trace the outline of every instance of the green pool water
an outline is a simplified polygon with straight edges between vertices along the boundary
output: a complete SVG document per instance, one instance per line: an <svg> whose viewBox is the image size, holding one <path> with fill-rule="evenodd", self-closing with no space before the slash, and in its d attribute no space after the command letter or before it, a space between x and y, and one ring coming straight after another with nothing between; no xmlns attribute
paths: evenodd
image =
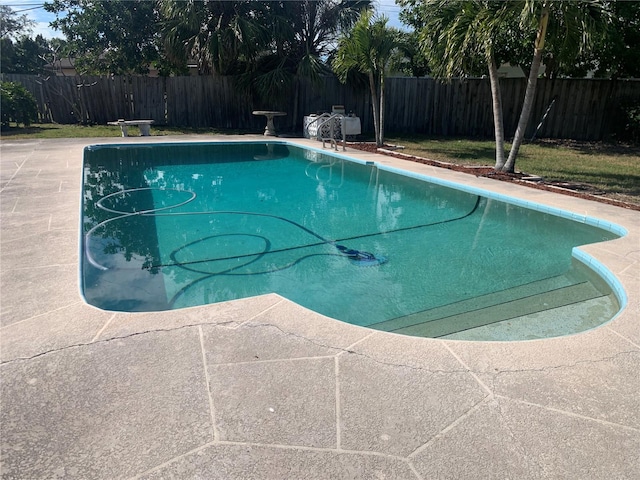
<svg viewBox="0 0 640 480"><path fill-rule="evenodd" d="M575 246L618 238L616 234L594 226L411 177L319 152L281 143L211 144L182 144L95 146L85 149L82 255L82 290L88 303L103 309L130 312L176 309L274 292L322 314L357 325L416 336L484 340L511 340L565 335L593 328L612 318L620 307L608 284L571 256Z"/></svg>

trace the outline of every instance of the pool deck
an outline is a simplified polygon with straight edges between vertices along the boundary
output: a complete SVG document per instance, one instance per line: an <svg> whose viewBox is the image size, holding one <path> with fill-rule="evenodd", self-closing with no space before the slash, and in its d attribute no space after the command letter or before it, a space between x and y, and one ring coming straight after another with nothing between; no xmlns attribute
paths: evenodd
<svg viewBox="0 0 640 480"><path fill-rule="evenodd" d="M100 143L227 140L231 137L164 137L18 141L4 138L0 143L0 313L0 406L1 474L5 479L76 478L80 479L159 478L242 479L632 479L640 479L640 212L352 150L354 156L609 221L625 227L629 233L625 238L582 248L619 278L628 296L628 305L613 321L592 331L562 338L516 342L471 342L413 338L356 327L318 315L275 294L183 310L140 314L106 312L85 304L79 292L79 218L83 146ZM299 143L320 147L316 141L294 140ZM232 138L260 140L262 136Z"/></svg>

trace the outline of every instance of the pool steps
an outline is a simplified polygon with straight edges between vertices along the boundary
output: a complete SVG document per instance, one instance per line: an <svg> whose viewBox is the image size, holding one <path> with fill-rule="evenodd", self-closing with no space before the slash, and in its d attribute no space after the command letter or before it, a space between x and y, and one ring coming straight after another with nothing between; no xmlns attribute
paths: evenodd
<svg viewBox="0 0 640 480"><path fill-rule="evenodd" d="M498 323L593 300L609 297L608 292L602 292L587 280L577 281L566 275L560 275L524 285L396 318L368 326L372 328L407 335L435 338L443 337Z"/></svg>

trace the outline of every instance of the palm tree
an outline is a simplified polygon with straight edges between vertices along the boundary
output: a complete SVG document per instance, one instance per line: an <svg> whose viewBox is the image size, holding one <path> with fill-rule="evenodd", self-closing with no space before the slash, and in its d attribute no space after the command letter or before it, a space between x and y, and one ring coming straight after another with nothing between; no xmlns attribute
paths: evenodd
<svg viewBox="0 0 640 480"><path fill-rule="evenodd" d="M533 105L536 87L546 43L547 37L558 44L558 54L561 60L571 59L573 62L577 56L590 46L593 33L604 28L608 20L607 4L603 1L595 0L576 2L557 2L549 0L542 1L526 0L521 4L521 25L532 24L536 29L533 58L529 74L521 113L508 158L500 170L507 172L513 172L515 168L515 161L522 143Z"/></svg>
<svg viewBox="0 0 640 480"><path fill-rule="evenodd" d="M350 28L358 18L361 10L369 7L372 0L315 0L260 2L249 0L232 1L212 0L206 2L194 0L159 0L160 10L164 23L163 36L168 51L184 61L188 57L199 60L201 72L235 76L237 85L253 93L266 104L276 104L293 99L294 109L293 119L297 119L297 78L306 78L319 82L323 73L329 73L325 60L330 54L341 31ZM295 84L296 89L292 98L291 93Z"/></svg>
<svg viewBox="0 0 640 480"><path fill-rule="evenodd" d="M387 26L388 19L384 16L374 17L372 11L364 11L352 30L341 39L335 56L332 63L332 68L342 83L346 82L349 73L353 70L367 74L372 101L376 146L383 146L384 131L385 79L393 53L398 44L398 31Z"/></svg>
<svg viewBox="0 0 640 480"><path fill-rule="evenodd" d="M188 58L197 60L200 72L222 75L236 74L243 71L256 60L259 54L270 41L269 32L262 21L265 6L264 2L242 1L204 1L159 0L159 9L163 24L162 35L167 53L174 60L186 62Z"/></svg>
<svg viewBox="0 0 640 480"><path fill-rule="evenodd" d="M261 97L281 101L293 99L293 110L292 121L294 128L299 117L297 113L300 79L308 79L318 86L322 84L323 76L330 72L326 62L335 48L335 44L340 33L351 28L360 16L360 12L370 7L372 0L302 0L293 2L267 2L270 16L263 20L271 32L272 44L245 75L249 80L245 82L258 92Z"/></svg>
<svg viewBox="0 0 640 480"><path fill-rule="evenodd" d="M421 4L421 10L417 13L424 23L421 33L422 45L436 75L448 78L465 74L474 69L479 58L483 58L488 69L491 85L496 146L495 171L514 172L516 156L520 148L532 109L536 85L546 41L551 39L559 53L559 59L568 61L588 46L591 33L598 28L598 20L604 20L607 5L604 0L589 0L570 2L560 2L548 0L523 0L504 2L492 0L428 0ZM515 63L506 44L519 37L525 42L529 37L534 38L534 53L530 68L527 87L519 121L508 158L504 154L504 136L500 86L497 74L497 66L504 61Z"/></svg>
<svg viewBox="0 0 640 480"><path fill-rule="evenodd" d="M496 146L496 160L495 169L499 170L505 164L504 131L501 92L497 71L499 63L497 56L498 48L496 41L500 36L500 30L509 24L513 24L511 13L502 2L483 1L471 0L455 2L448 0L434 0L425 5L424 25L420 33L422 47L428 59L434 75L438 77L450 78L467 74L472 71L477 71L480 63L484 62L488 69L492 95L492 108L494 120L494 131Z"/></svg>

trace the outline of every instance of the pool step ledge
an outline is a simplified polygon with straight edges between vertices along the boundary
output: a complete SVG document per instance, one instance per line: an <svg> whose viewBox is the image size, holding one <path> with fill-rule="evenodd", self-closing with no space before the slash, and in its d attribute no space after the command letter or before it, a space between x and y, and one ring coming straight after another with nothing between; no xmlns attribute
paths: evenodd
<svg viewBox="0 0 640 480"><path fill-rule="evenodd" d="M573 283L563 275L464 301L405 316L370 326L372 328L407 335L436 338L445 336L496 323L606 296L589 282Z"/></svg>

